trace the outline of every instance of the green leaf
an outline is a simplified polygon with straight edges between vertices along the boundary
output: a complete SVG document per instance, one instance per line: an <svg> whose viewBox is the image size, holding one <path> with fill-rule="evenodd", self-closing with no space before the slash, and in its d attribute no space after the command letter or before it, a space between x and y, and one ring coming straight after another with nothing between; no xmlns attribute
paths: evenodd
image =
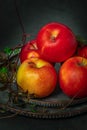
<svg viewBox="0 0 87 130"><path fill-rule="evenodd" d="M1 69L0 67L0 73L4 73L4 74L8 72L8 69L6 67L2 67Z"/></svg>
<svg viewBox="0 0 87 130"><path fill-rule="evenodd" d="M76 36L77 41L81 42L82 43L87 44L87 39L84 38L79 35Z"/></svg>
<svg viewBox="0 0 87 130"><path fill-rule="evenodd" d="M14 52L14 54L18 54L20 51L20 49L15 49Z"/></svg>
<svg viewBox="0 0 87 130"><path fill-rule="evenodd" d="M12 52L12 50L8 47L7 46L4 50L4 52L8 55L10 55Z"/></svg>

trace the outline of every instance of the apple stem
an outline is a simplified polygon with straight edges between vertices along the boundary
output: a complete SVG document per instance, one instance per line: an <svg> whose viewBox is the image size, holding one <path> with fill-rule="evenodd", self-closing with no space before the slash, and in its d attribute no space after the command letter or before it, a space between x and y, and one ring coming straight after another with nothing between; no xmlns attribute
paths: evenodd
<svg viewBox="0 0 87 130"><path fill-rule="evenodd" d="M51 37L52 42L55 42L56 37L52 36Z"/></svg>

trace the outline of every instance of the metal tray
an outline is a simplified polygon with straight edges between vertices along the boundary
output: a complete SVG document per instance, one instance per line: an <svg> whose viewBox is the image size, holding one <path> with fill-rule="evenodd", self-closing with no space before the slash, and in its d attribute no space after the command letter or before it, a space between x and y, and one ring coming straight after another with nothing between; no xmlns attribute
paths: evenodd
<svg viewBox="0 0 87 130"><path fill-rule="evenodd" d="M57 88L53 94L48 97L41 99L32 99L32 98L25 104L23 100L23 99L20 98L19 103L13 103L13 102L11 99L8 103L8 93L7 91L1 92L0 93L0 109L5 108L6 112L10 112L16 114L29 117L38 118L46 118L50 119L61 118L65 118L70 117L77 116L83 113L87 112L87 98L79 99L72 99L63 94L62 92L59 88L58 86Z"/></svg>

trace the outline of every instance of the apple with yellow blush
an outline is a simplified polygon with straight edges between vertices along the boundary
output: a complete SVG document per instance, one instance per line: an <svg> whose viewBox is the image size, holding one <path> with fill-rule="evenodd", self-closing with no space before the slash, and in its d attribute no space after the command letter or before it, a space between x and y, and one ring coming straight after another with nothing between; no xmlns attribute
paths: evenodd
<svg viewBox="0 0 87 130"><path fill-rule="evenodd" d="M31 58L26 60L21 64L20 65L17 72L17 83L20 89L21 88L24 92L28 92L29 95L33 95L34 98L41 98L46 97L53 93L56 87L57 81L57 74L55 68L48 62L44 60L37 58Z"/></svg>

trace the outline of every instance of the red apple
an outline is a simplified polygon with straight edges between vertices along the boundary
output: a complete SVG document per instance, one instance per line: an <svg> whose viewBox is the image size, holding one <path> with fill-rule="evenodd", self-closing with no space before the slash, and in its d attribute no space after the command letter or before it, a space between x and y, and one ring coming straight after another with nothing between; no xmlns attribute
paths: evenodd
<svg viewBox="0 0 87 130"><path fill-rule="evenodd" d="M20 88L25 92L28 92L29 95L33 95L34 97L41 98L48 96L55 90L57 81L57 74L55 69L50 63L38 58L32 58L28 59L23 62L22 63L19 67L19 68L17 72L17 83Z"/></svg>
<svg viewBox="0 0 87 130"><path fill-rule="evenodd" d="M87 97L87 59L82 57L76 56L71 58L70 58L63 63L59 70L59 84L61 89L67 96L76 98L80 98Z"/></svg>
<svg viewBox="0 0 87 130"><path fill-rule="evenodd" d="M83 56L81 57L87 58L87 45L85 45L83 46L78 48L77 53L78 56Z"/></svg>
<svg viewBox="0 0 87 130"><path fill-rule="evenodd" d="M21 63L25 60L31 58L38 57L39 59L40 56L39 51L37 47L36 40L30 40L32 41L28 41L26 44L25 43L21 49L20 55L19 55Z"/></svg>
<svg viewBox="0 0 87 130"><path fill-rule="evenodd" d="M19 55L21 63L25 60L31 58L39 58L43 59L38 48L37 49L37 45L36 40L30 40L32 41L28 41L26 44L25 43L21 49L20 55ZM54 67L56 63L52 63L54 62L51 63Z"/></svg>
<svg viewBox="0 0 87 130"><path fill-rule="evenodd" d="M75 36L71 29L65 25L64 25L60 23L55 22L47 24L40 29L37 35L37 46L40 51L40 53L43 59L44 59L51 62L62 62L64 61L73 55L77 47L77 41Z"/></svg>

